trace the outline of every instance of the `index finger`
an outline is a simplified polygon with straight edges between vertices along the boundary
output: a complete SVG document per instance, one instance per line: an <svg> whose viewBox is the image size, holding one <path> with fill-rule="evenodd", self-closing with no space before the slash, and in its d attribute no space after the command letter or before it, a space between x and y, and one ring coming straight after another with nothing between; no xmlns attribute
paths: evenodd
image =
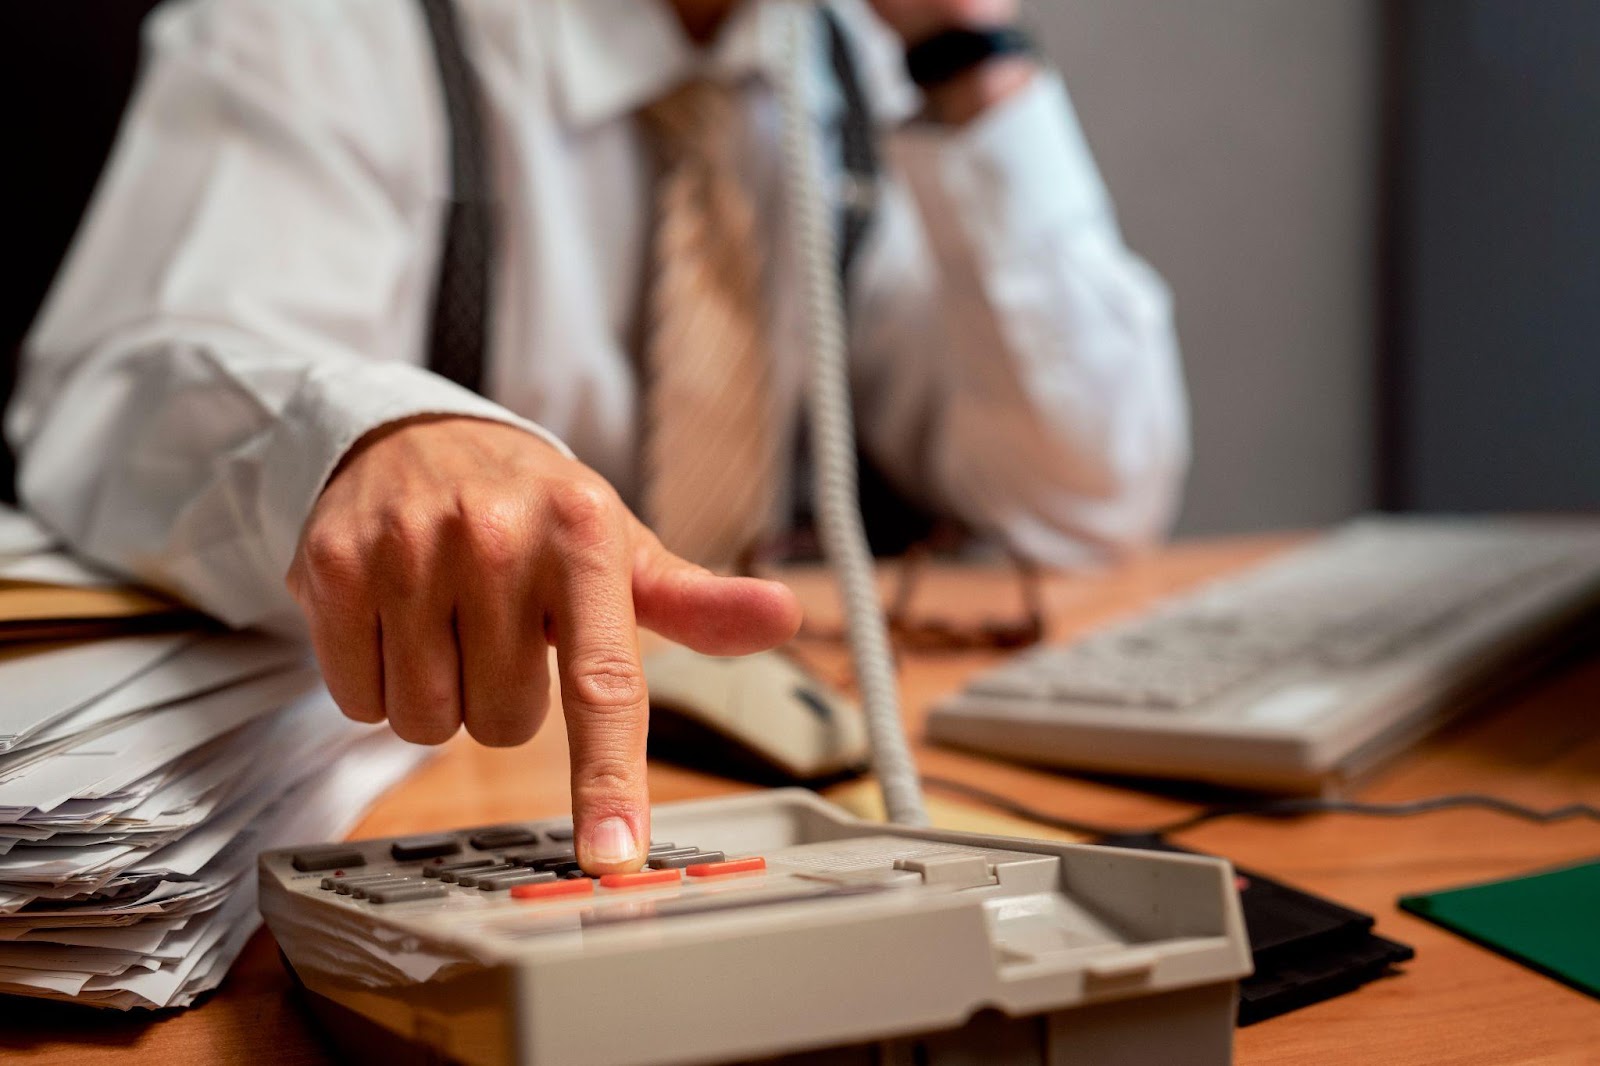
<svg viewBox="0 0 1600 1066"><path fill-rule="evenodd" d="M640 658L631 589L631 560L625 546L615 550L605 549L566 554L554 599L554 630L564 714L568 729L575 839L579 862L589 874L637 870L643 863L648 850L650 824L646 763L648 699Z"/></svg>

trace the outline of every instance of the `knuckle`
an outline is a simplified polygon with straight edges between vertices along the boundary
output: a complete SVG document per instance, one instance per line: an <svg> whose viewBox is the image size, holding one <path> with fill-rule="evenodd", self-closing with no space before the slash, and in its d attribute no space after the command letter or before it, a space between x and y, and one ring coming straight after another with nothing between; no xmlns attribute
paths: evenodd
<svg viewBox="0 0 1600 1066"><path fill-rule="evenodd" d="M343 676L323 668L323 673L328 681L328 693L339 707L339 712L353 722L382 722L384 718L384 704L381 699L376 699L357 685L350 685Z"/></svg>
<svg viewBox="0 0 1600 1066"><path fill-rule="evenodd" d="M433 523L426 515L410 510L394 509L384 513L378 521L373 539L371 566L389 597L402 602L409 601L424 594L431 584Z"/></svg>
<svg viewBox="0 0 1600 1066"><path fill-rule="evenodd" d="M633 766L624 759L606 756L590 759L575 775L574 788L587 798L591 795L598 797L609 797L628 794L634 790L638 783L638 775Z"/></svg>
<svg viewBox="0 0 1600 1066"><path fill-rule="evenodd" d="M470 736L484 746L493 747L515 747L531 739L536 731L536 725L532 719L525 715L520 716L468 717L466 727Z"/></svg>
<svg viewBox="0 0 1600 1066"><path fill-rule="evenodd" d="M360 723L371 724L383 721L385 716L381 708L370 707L361 702L346 699L337 702L343 715L350 720Z"/></svg>
<svg viewBox="0 0 1600 1066"><path fill-rule="evenodd" d="M366 723L380 722L386 717L382 699L373 691L375 686L365 683L363 678L349 669L329 660L328 656L319 653L318 658L329 693L344 716L354 721Z"/></svg>
<svg viewBox="0 0 1600 1066"><path fill-rule="evenodd" d="M485 501L462 501L458 516L464 548L476 562L493 572L505 571L515 566L525 556L522 509L512 500L493 499Z"/></svg>
<svg viewBox="0 0 1600 1066"><path fill-rule="evenodd" d="M467 732L478 742L491 747L507 747L520 745L531 739L543 724L549 709L548 680L538 684L520 684L516 682L491 684L476 683L469 686L464 694L464 716Z"/></svg>
<svg viewBox="0 0 1600 1066"><path fill-rule="evenodd" d="M611 488L605 484L584 480L574 480L563 484L550 494L549 503L550 515L557 532L571 542L595 544L607 541L611 538L620 502Z"/></svg>
<svg viewBox="0 0 1600 1066"><path fill-rule="evenodd" d="M441 682L418 680L406 687L404 695L391 706L389 717L395 733L403 739L413 743L432 745L441 744L454 736L461 724L461 714L453 688Z"/></svg>
<svg viewBox="0 0 1600 1066"><path fill-rule="evenodd" d="M364 554L354 538L339 532L324 530L314 530L307 535L302 547L303 568L291 568L291 581L298 581L297 575L301 569L313 585L322 584L338 587L356 583L361 577L364 566Z"/></svg>
<svg viewBox="0 0 1600 1066"><path fill-rule="evenodd" d="M585 710L603 712L636 710L644 704L646 696L645 682L640 669L630 660L619 655L598 655L580 658L573 663L569 673L569 682L573 696Z"/></svg>
<svg viewBox="0 0 1600 1066"><path fill-rule="evenodd" d="M445 743L455 735L461 724L459 719L418 718L411 715L391 716L391 726L395 734L401 739L414 744L433 746Z"/></svg>
<svg viewBox="0 0 1600 1066"><path fill-rule="evenodd" d="M385 508L376 521L378 543L384 551L398 553L409 558L416 558L425 553L431 544L434 522L421 508L400 506Z"/></svg>

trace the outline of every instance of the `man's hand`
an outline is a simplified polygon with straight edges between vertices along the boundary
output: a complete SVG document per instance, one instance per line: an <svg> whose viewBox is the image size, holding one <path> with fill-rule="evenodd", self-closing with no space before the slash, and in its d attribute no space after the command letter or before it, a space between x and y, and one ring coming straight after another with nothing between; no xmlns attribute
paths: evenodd
<svg viewBox="0 0 1600 1066"><path fill-rule="evenodd" d="M517 745L532 737L548 711L547 646L555 645L569 741L578 858L590 873L637 869L650 840L645 755L648 707L637 642L637 624L710 654L744 654L779 645L798 629L801 609L789 589L768 581L718 577L667 552L598 474L524 430L483 420L423 417L380 429L359 442L330 481L307 522L288 577L289 589L305 613L329 690L346 715L361 722L389 721L396 734L412 743L439 744L463 725L482 744Z"/></svg>
<svg viewBox="0 0 1600 1066"><path fill-rule="evenodd" d="M1019 0L870 0L879 17L909 45L917 43L947 29L955 28L1010 25L1017 20L1019 13Z"/></svg>
<svg viewBox="0 0 1600 1066"><path fill-rule="evenodd" d="M1037 65L1027 56L998 57L924 92L926 117L954 126L965 123L1021 91L1031 80ZM879 17L910 47L949 29L1007 26L1015 23L1019 15L1019 0L870 0Z"/></svg>

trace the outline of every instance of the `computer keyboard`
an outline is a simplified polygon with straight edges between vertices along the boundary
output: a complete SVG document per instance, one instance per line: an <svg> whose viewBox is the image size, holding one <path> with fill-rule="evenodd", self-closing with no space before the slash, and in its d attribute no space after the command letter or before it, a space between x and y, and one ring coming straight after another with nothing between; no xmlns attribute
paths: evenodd
<svg viewBox="0 0 1600 1066"><path fill-rule="evenodd" d="M929 718L931 739L1047 764L1298 791L1322 789L1360 771L1441 721L1469 690L1500 677L1532 648L1595 605L1600 594L1600 523L1557 520L1372 518L1356 521L1300 550L1159 605L1139 616L1062 646L1034 649L971 681L962 693L939 704Z"/></svg>
<svg viewBox="0 0 1600 1066"><path fill-rule="evenodd" d="M539 822L267 852L260 860L261 908L309 1002L354 1060L637 1066L724 1062L994 1064L1222 1064L1230 1062L1237 979L1249 971L1249 949L1230 867L1212 858L904 828L862 821L800 789L657 807L650 861L642 872L589 877L575 864L569 823Z"/></svg>

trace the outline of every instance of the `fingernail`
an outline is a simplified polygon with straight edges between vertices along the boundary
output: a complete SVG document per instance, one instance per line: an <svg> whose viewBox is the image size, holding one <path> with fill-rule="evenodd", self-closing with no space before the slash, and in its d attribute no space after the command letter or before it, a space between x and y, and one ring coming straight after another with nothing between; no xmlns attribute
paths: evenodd
<svg viewBox="0 0 1600 1066"><path fill-rule="evenodd" d="M637 846L631 827L623 818L613 816L602 819L589 832L587 850L592 861L605 864L626 863L637 857Z"/></svg>

